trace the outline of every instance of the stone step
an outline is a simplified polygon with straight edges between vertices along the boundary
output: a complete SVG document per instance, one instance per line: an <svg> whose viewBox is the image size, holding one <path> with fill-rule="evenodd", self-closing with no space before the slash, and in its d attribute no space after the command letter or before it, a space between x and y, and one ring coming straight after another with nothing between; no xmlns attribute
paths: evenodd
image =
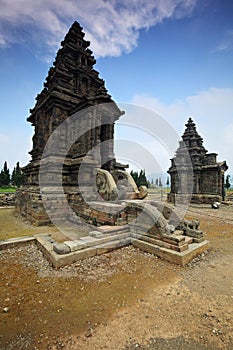
<svg viewBox="0 0 233 350"><path fill-rule="evenodd" d="M188 249L188 243L184 241L181 246L179 243L179 245L173 244L170 242L163 241L162 239L156 238L146 235L132 234L132 237L144 242L148 242L156 246L162 247L179 252L182 252Z"/></svg>
<svg viewBox="0 0 233 350"><path fill-rule="evenodd" d="M204 252L205 251L210 248L210 244L209 241L204 241L198 244L199 243L194 243L189 245L188 249L183 252L179 252L165 248L166 247L160 247L145 241L135 239L131 239L131 241L132 245L144 251L148 252L166 260L175 264L177 264L183 266L185 265L193 259Z"/></svg>

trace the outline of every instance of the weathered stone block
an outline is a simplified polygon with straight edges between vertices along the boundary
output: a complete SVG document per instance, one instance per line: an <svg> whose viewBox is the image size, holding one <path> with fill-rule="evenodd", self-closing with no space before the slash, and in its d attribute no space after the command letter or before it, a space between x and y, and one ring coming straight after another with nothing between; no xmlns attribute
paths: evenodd
<svg viewBox="0 0 233 350"><path fill-rule="evenodd" d="M191 237L198 238L198 239L203 237L203 233L202 231L188 228L186 231L186 235Z"/></svg>
<svg viewBox="0 0 233 350"><path fill-rule="evenodd" d="M71 252L80 250L86 248L87 248L87 244L80 240L74 240L72 241L65 241L64 244L66 244L69 248Z"/></svg>
<svg viewBox="0 0 233 350"><path fill-rule="evenodd" d="M56 243L53 245L53 249L56 253L61 255L70 253L71 251L70 247L67 245L63 243Z"/></svg>

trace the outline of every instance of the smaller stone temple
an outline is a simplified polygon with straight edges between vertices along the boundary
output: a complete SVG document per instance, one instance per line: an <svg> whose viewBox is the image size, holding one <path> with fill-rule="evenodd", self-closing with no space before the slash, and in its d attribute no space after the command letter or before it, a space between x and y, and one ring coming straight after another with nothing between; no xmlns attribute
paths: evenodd
<svg viewBox="0 0 233 350"><path fill-rule="evenodd" d="M210 153L203 147L203 140L196 130L196 125L190 117L185 125L186 128L182 137L182 141L179 142L179 146L173 159L171 159L171 166L168 171L171 177L171 191L168 195L168 201L174 203L177 195L181 196L186 194L190 195L191 202L198 203L212 203L215 201L221 202L224 198L224 174L228 167L225 161L217 162L217 153Z"/></svg>

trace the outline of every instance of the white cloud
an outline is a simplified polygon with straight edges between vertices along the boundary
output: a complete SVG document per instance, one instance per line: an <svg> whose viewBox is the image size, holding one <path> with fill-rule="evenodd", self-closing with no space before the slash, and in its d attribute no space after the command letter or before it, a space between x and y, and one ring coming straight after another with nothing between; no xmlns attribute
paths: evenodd
<svg viewBox="0 0 233 350"><path fill-rule="evenodd" d="M233 154L232 150L233 142L233 89L228 89L210 88L209 90L203 91L196 95L187 97L182 100L177 100L168 105L164 104L157 98L143 94L134 96L132 103L150 108L160 114L173 126L180 136L182 135L188 118L191 116L196 124L199 134L203 137L205 148L210 152L214 152L218 153L218 161L226 160L230 168L229 172L233 173Z"/></svg>
<svg viewBox="0 0 233 350"><path fill-rule="evenodd" d="M3 36L0 34L0 48L4 48L8 45L7 44Z"/></svg>
<svg viewBox="0 0 233 350"><path fill-rule="evenodd" d="M87 40L91 40L91 47L96 56L117 56L124 52L129 52L136 47L140 29L146 29L159 23L168 18L182 18L190 15L196 3L196 0L135 0L131 1L119 0L90 0L86 1L80 0L39 0L35 1L27 0L14 0L13 4L7 0L0 0L0 6L1 10L0 15L0 43L8 44L25 41L28 45L36 43L41 51L46 48L48 53L54 53L69 27L74 20L78 20L84 28Z"/></svg>

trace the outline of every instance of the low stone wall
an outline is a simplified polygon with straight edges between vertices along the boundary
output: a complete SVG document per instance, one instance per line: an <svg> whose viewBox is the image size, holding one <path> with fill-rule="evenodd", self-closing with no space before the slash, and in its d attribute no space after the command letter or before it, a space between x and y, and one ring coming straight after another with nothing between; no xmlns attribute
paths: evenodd
<svg viewBox="0 0 233 350"><path fill-rule="evenodd" d="M57 222L58 223L70 222L77 223L77 222L84 223L94 226L100 226L104 225L115 226L122 226L128 224L132 224L136 219L141 221L145 220L144 224L150 228L153 224L155 217L153 212L152 214L147 206L148 204L152 211L161 212L166 219L167 220L175 221L176 225L180 220L178 219L173 207L161 205L161 207L157 204L151 201L122 201L113 203L104 201L95 201L85 202L77 191L66 194L55 193L49 196L48 200L39 193L39 189L35 187L28 190L24 189L16 192L15 209L16 213L25 217L36 225L46 225ZM143 211L143 220L141 214Z"/></svg>
<svg viewBox="0 0 233 350"><path fill-rule="evenodd" d="M1 193L0 196L0 206L14 206L15 204L15 193Z"/></svg>

